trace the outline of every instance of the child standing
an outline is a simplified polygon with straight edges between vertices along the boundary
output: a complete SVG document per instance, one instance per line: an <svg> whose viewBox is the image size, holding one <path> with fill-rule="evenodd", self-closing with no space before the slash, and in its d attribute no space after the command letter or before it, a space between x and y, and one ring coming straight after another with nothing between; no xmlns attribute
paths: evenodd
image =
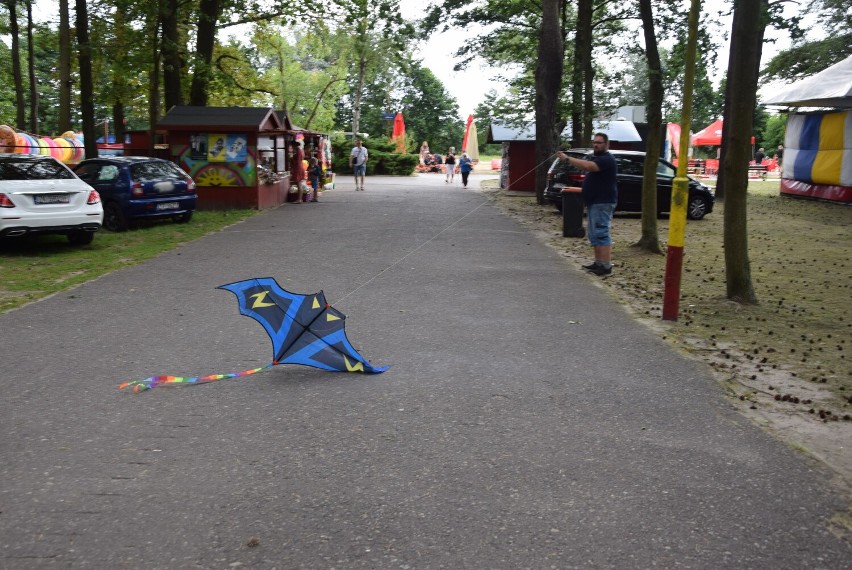
<svg viewBox="0 0 852 570"><path fill-rule="evenodd" d="M318 193L321 177L322 179L322 167L316 157L312 157L309 162L309 166L308 173L311 185L313 189L313 194L311 202L318 202Z"/></svg>

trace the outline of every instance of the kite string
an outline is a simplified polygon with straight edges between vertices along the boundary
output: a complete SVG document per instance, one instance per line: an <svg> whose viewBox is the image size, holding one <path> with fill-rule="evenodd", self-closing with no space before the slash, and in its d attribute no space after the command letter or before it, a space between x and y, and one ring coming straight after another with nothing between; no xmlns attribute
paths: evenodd
<svg viewBox="0 0 852 570"><path fill-rule="evenodd" d="M488 201L486 200L477 205L477 206L450 224L422 243L393 263L380 271L358 286L341 297L340 300L342 300L368 285L375 280L401 263L406 259L430 243L474 213Z"/></svg>
<svg viewBox="0 0 852 570"><path fill-rule="evenodd" d="M486 199L471 210L438 232L430 238L387 267L383 269L355 288L342 296L339 300L342 301L362 288L368 285L381 276L401 263L410 256L436 239L441 235L455 226L474 213L485 204L493 201L493 199ZM527 172L523 174L523 177L536 170L539 166L552 159L559 152L556 152L550 155ZM507 186L506 191L510 190Z"/></svg>

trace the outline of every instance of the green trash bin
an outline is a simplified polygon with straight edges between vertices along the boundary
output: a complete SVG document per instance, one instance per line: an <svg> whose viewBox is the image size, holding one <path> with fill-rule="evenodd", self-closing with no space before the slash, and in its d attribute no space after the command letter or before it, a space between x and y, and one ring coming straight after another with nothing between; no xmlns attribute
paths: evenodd
<svg viewBox="0 0 852 570"><path fill-rule="evenodd" d="M565 187L562 192L563 237L585 237L585 232L583 225L583 205L580 187Z"/></svg>

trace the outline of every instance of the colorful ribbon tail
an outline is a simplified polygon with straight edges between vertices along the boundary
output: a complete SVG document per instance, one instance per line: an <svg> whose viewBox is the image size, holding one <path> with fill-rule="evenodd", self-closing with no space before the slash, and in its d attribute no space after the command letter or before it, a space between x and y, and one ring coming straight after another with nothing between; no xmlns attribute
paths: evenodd
<svg viewBox="0 0 852 570"><path fill-rule="evenodd" d="M139 380L133 380L120 384L118 388L123 389L128 387L132 387L133 392L137 394L159 386L190 385L207 383L219 380L246 376L254 374L270 368L276 364L276 362L272 362L264 366L242 372L223 374L217 374L200 377L155 376Z"/></svg>

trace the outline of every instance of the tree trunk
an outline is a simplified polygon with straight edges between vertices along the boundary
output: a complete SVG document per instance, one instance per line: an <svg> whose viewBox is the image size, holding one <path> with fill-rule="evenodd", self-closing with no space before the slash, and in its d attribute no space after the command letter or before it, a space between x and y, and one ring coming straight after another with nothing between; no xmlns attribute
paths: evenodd
<svg viewBox="0 0 852 570"><path fill-rule="evenodd" d="M643 250L663 254L658 236L657 213L657 178L658 150L661 142L662 108L664 96L661 65L655 32L651 0L639 0L639 4L644 34L649 84L647 114L648 133L646 143L646 151L642 192L641 238L635 245Z"/></svg>
<svg viewBox="0 0 852 570"><path fill-rule="evenodd" d="M367 61L365 55L359 54L357 83L354 96L352 124L353 140L357 138L360 126L361 100L362 102L363 91L366 78L366 71Z"/></svg>
<svg viewBox="0 0 852 570"><path fill-rule="evenodd" d="M122 10L116 10L113 17L114 39L116 48L110 68L111 82L112 122L116 143L123 144L125 139L126 118L124 101L128 98L128 72L130 67L127 62L128 56L123 47L129 45L128 35L130 31L125 14ZM108 132L106 132L104 143L108 142Z"/></svg>
<svg viewBox="0 0 852 570"><path fill-rule="evenodd" d="M118 144L123 144L125 140L126 129L125 126L126 117L124 105L121 101L117 101L113 105L112 109L113 127L115 138L115 142ZM108 142L105 138L105 143Z"/></svg>
<svg viewBox="0 0 852 570"><path fill-rule="evenodd" d="M151 32L152 67L150 71L149 94L149 135L148 156L155 156L156 126L160 117L160 58L161 56L159 38L160 36L159 32L161 24L161 19L159 13L152 16L152 24L149 28Z"/></svg>
<svg viewBox="0 0 852 570"><path fill-rule="evenodd" d="M182 63L180 55L180 40L178 28L178 0L167 0L162 6L161 18L163 40L161 45L162 59L163 85L165 106L167 110L173 106L182 104ZM201 43L201 25L199 21L198 42Z"/></svg>
<svg viewBox="0 0 852 570"><path fill-rule="evenodd" d="M341 81L345 81L346 77L340 78L333 77L331 80L329 80L318 95L317 100L313 107L310 115L305 122L304 127L305 129L309 129L312 122L316 115L318 109L324 98L327 91L333 84Z"/></svg>
<svg viewBox="0 0 852 570"><path fill-rule="evenodd" d="M211 77L211 66L221 9L221 0L201 0L199 8L199 15L196 52L193 59L195 68L193 74L190 92L190 105L206 106L208 102L208 88Z"/></svg>
<svg viewBox="0 0 852 570"><path fill-rule="evenodd" d="M11 38L11 49L13 78L16 100L16 128L20 130L25 130L26 126L25 111L25 100L22 73L20 62L20 53L19 30L17 15L17 0L4 0L9 12L9 31Z"/></svg>
<svg viewBox="0 0 852 570"><path fill-rule="evenodd" d="M94 107L93 84L91 50L88 33L88 17L86 0L75 0L76 12L76 29L78 49L80 84L81 115L85 154L86 158L96 158L98 154L96 141Z"/></svg>
<svg viewBox="0 0 852 570"><path fill-rule="evenodd" d="M73 84L72 77L72 52L70 28L69 5L68 0L59 0L59 55L58 64L59 86L58 131L62 133L72 129L71 111L72 101L71 93Z"/></svg>
<svg viewBox="0 0 852 570"><path fill-rule="evenodd" d="M723 133L722 147L727 149L725 154L722 173L727 194L724 211L724 237L727 298L741 303L756 304L757 300L751 278L748 252L747 207L748 165L751 155L751 139L764 31L769 19L768 0L735 0L734 5L733 24L728 72L728 94L724 118L726 128Z"/></svg>
<svg viewBox="0 0 852 570"><path fill-rule="evenodd" d="M564 45L561 29L561 0L543 0L541 27L539 33L538 60L535 75L536 165L536 196L538 204L545 204L544 193L548 169L559 139L559 133L556 129L556 125L559 121L557 114L557 106L562 83L562 68L564 56Z"/></svg>
<svg viewBox="0 0 852 570"><path fill-rule="evenodd" d="M35 47L33 35L32 0L26 0L27 16L28 61L29 92L30 100L30 116L29 129L31 133L38 134L39 130L39 92L35 70Z"/></svg>
<svg viewBox="0 0 852 570"><path fill-rule="evenodd" d="M592 121L594 116L594 70L592 56L591 31L589 35L590 40L588 45L584 48L588 51L583 58L585 67L583 73L584 82L583 103L583 129L584 139L581 141L584 147L590 147L594 132Z"/></svg>
<svg viewBox="0 0 852 570"><path fill-rule="evenodd" d="M574 64L572 72L571 86L572 98L571 106L572 138L571 145L576 148L588 146L585 142L590 139L590 133L585 132L584 105L585 70L587 69L587 60L591 55L593 5L591 0L578 0L576 29L574 47Z"/></svg>

